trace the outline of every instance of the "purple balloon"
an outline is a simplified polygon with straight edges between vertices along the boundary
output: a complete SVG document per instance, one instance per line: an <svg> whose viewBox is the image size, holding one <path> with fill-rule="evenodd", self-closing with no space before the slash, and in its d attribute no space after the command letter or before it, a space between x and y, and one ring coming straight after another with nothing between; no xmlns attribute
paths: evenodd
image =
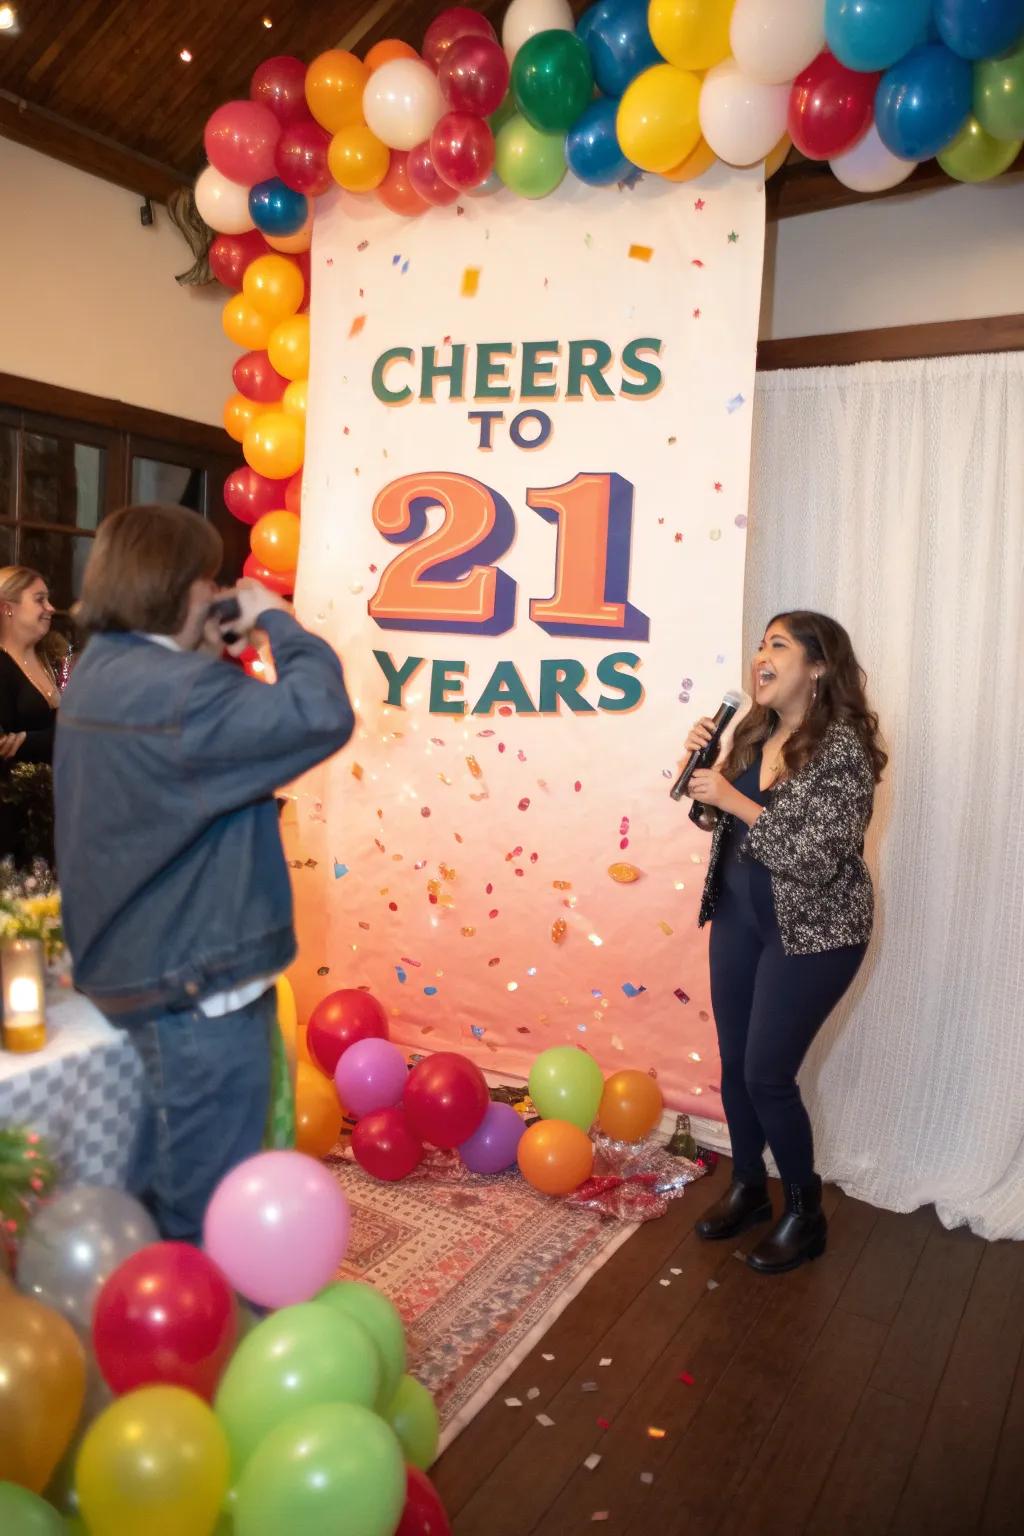
<svg viewBox="0 0 1024 1536"><path fill-rule="evenodd" d="M518 1144L526 1128L524 1121L509 1104L493 1101L486 1111L482 1123L476 1132L458 1148L460 1158L467 1170L482 1174L493 1174L511 1167L516 1161Z"/></svg>
<svg viewBox="0 0 1024 1536"><path fill-rule="evenodd" d="M344 1051L337 1064L334 1080L340 1101L355 1119L395 1105L401 1100L408 1076L404 1055L399 1047L387 1040L376 1038L366 1038L355 1042Z"/></svg>

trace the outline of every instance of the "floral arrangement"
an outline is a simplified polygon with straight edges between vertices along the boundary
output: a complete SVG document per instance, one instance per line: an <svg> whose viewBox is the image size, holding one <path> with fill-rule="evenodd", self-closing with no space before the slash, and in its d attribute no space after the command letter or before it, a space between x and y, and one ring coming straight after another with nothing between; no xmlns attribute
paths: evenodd
<svg viewBox="0 0 1024 1536"><path fill-rule="evenodd" d="M57 1170L45 1144L37 1133L23 1127L0 1128L0 1274L12 1269L18 1243L37 1202L51 1190L57 1177Z"/></svg>
<svg viewBox="0 0 1024 1536"><path fill-rule="evenodd" d="M51 870L42 860L37 860L29 873L19 873L8 858L0 866L0 939L37 939L42 943L48 962L52 963L62 955L64 948L60 893Z"/></svg>

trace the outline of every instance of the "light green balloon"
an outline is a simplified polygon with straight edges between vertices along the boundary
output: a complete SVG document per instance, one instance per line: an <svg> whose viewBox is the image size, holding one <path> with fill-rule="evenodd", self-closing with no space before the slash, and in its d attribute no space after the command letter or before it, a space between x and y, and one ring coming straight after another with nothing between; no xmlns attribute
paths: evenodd
<svg viewBox="0 0 1024 1536"><path fill-rule="evenodd" d="M517 110L514 95L509 89L498 109L488 118L488 123L495 136L506 122L516 115Z"/></svg>
<svg viewBox="0 0 1024 1536"><path fill-rule="evenodd" d="M315 1301L353 1319L364 1328L377 1347L382 1365L380 1390L376 1406L381 1412L393 1396L406 1367L406 1342L400 1314L388 1298L369 1284L353 1281L343 1281L332 1284L319 1293Z"/></svg>
<svg viewBox="0 0 1024 1536"><path fill-rule="evenodd" d="M565 176L567 167L564 150L564 135L541 133L517 113L500 127L495 140L495 168L503 184L521 196L534 199L546 196L556 188Z"/></svg>
<svg viewBox="0 0 1024 1536"><path fill-rule="evenodd" d="M381 1381L381 1360L372 1338L355 1319L314 1301L281 1309L257 1325L238 1346L217 1391L214 1407L230 1445L233 1478L237 1478L264 1437L303 1409L324 1404L355 1404L371 1410L378 1400Z"/></svg>
<svg viewBox="0 0 1024 1536"><path fill-rule="evenodd" d="M597 1113L604 1087L602 1071L590 1054L574 1046L559 1046L545 1051L535 1060L529 1076L529 1093L542 1118L566 1120L588 1133Z"/></svg>
<svg viewBox="0 0 1024 1536"><path fill-rule="evenodd" d="M1020 138L1009 140L995 138L983 127L975 116L971 115L955 138L937 156L938 162L948 175L962 182L982 182L990 180L1006 171L1016 158L1024 141Z"/></svg>
<svg viewBox="0 0 1024 1536"><path fill-rule="evenodd" d="M5 1481L0 1483L0 1531L5 1536L65 1536L66 1526L60 1515L51 1505L34 1493L15 1483Z"/></svg>
<svg viewBox="0 0 1024 1536"><path fill-rule="evenodd" d="M385 1418L399 1439L407 1461L424 1471L431 1466L437 1455L440 1429L437 1411L431 1393L412 1376L404 1375L384 1414Z"/></svg>
<svg viewBox="0 0 1024 1536"><path fill-rule="evenodd" d="M235 1521L236 1536L370 1536L393 1536L405 1503L406 1475L401 1446L392 1430L377 1415L362 1407L345 1404L327 1404L302 1410L270 1433L253 1454L239 1482Z"/></svg>
<svg viewBox="0 0 1024 1536"><path fill-rule="evenodd" d="M1001 56L979 62L974 66L974 112L981 126L996 139L1007 140L1024 138L1024 42L1016 50Z"/></svg>

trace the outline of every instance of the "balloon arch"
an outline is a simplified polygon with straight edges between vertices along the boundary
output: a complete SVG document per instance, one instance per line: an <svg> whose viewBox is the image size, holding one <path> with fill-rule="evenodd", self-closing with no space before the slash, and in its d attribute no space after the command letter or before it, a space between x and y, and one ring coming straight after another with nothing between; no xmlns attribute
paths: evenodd
<svg viewBox="0 0 1024 1536"><path fill-rule="evenodd" d="M213 113L204 132L208 161L194 188L199 213L217 233L210 251L211 270L223 286L236 291L222 313L226 335L242 349L224 419L247 462L226 481L225 504L253 529L246 573L290 594L297 562L309 351L309 259L314 201L336 184L406 217L505 187L526 198L551 194L568 172L591 186L612 186L648 172L681 184L699 176L717 160L776 171L793 145L857 192L877 192L897 186L930 156L959 181L988 181L1010 168L1024 141L1024 0L672 0L597 0L575 24L568 0L510 0L499 37L484 15L462 6L443 11L426 30L420 53L398 38L378 42L361 60L348 51L328 50L308 65L288 55L267 59L253 74L249 100L229 102Z"/></svg>

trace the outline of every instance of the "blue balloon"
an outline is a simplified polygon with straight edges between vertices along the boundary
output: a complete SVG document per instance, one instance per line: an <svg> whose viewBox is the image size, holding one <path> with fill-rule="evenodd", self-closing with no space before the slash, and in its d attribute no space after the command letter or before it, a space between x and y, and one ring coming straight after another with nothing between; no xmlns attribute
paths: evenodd
<svg viewBox="0 0 1024 1536"><path fill-rule="evenodd" d="M875 122L882 141L892 153L903 159L917 161L936 156L959 131L971 111L973 76L971 65L940 44L927 44L911 52L885 73L878 85L875 101Z"/></svg>
<svg viewBox="0 0 1024 1536"><path fill-rule="evenodd" d="M887 69L928 39L932 0L825 0L825 29L827 46L841 63L854 70L868 72Z"/></svg>
<svg viewBox="0 0 1024 1536"><path fill-rule="evenodd" d="M265 235L273 237L286 237L298 232L305 222L308 214L308 202L306 196L291 189L279 179L273 178L254 185L249 194L249 213L257 229Z"/></svg>
<svg viewBox="0 0 1024 1536"><path fill-rule="evenodd" d="M948 48L965 59L977 61L1010 51L1024 34L1024 0L934 0L934 16L939 35Z"/></svg>
<svg viewBox="0 0 1024 1536"><path fill-rule="evenodd" d="M600 0L585 12L576 29L578 36L587 44L596 83L605 96L619 97L637 75L662 60L651 38L647 22L648 8L646 0Z"/></svg>
<svg viewBox="0 0 1024 1536"><path fill-rule="evenodd" d="M601 99L588 106L567 135L565 149L568 166L581 181L593 186L607 186L624 180L638 169L622 153L616 134L617 103L609 99Z"/></svg>

